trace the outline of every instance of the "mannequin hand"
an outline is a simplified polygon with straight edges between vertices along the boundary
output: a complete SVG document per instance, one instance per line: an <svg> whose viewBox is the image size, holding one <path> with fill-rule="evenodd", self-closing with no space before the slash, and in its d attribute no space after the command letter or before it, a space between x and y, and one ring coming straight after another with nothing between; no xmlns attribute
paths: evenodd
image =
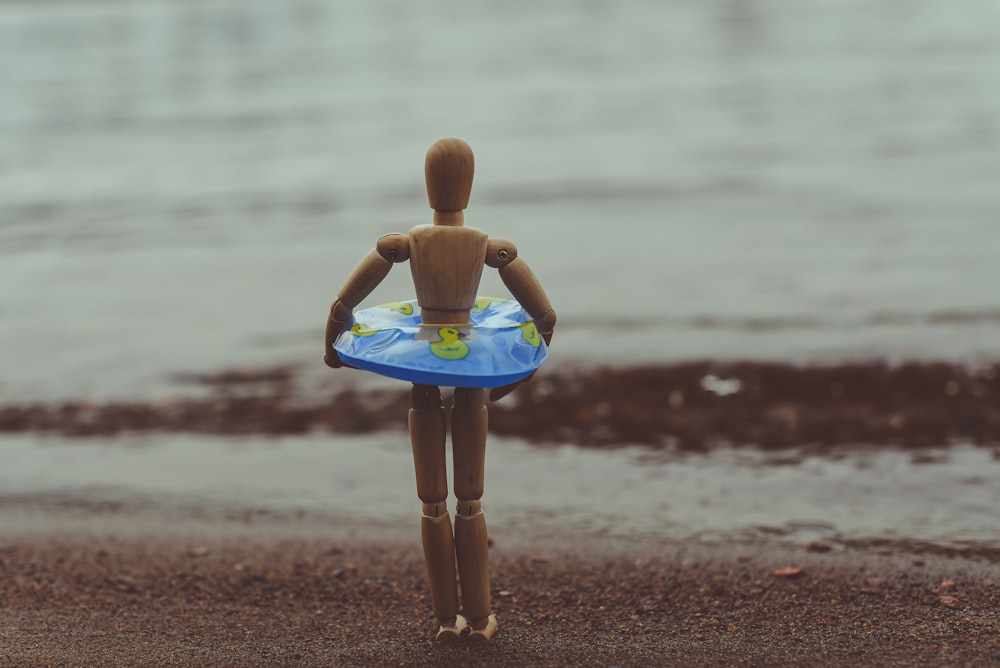
<svg viewBox="0 0 1000 668"><path fill-rule="evenodd" d="M503 386L491 389L489 395L490 401L497 401L508 395L520 385L530 380L534 376L534 372L525 378Z"/></svg>
<svg viewBox="0 0 1000 668"><path fill-rule="evenodd" d="M331 348L324 356L324 361L326 365L332 368L339 368L344 366L344 365L337 352Z"/></svg>
<svg viewBox="0 0 1000 668"><path fill-rule="evenodd" d="M334 311L340 303L338 299L331 308L331 312L327 320L325 332L325 348L324 361L326 365L332 368L340 368L344 365L337 352L334 347L335 343L345 326L346 322L336 320Z"/></svg>

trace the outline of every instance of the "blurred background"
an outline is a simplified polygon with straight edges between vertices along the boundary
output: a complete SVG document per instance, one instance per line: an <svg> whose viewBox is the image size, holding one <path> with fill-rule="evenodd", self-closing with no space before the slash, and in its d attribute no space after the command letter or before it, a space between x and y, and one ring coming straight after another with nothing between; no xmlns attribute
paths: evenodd
<svg viewBox="0 0 1000 668"><path fill-rule="evenodd" d="M1000 6L991 0L876 2L761 0L505 3L476 7L447 2L326 3L318 0L125 2L102 0L33 3L0 2L0 364L4 396L125 395L148 392L172 372L319 359L325 312L346 274L381 234L430 221L421 175L425 150L440 136L463 136L477 152L477 179L466 223L515 241L547 287L561 319L553 360L640 361L727 356L806 360L928 357L970 359L994 356L1000 324L1000 237L995 228L1000 202ZM404 267L371 300L391 301L413 293Z"/></svg>
<svg viewBox="0 0 1000 668"><path fill-rule="evenodd" d="M1000 4L992 0L668 0L470 3L428 2L329 3L318 0L2 1L0 15L0 402L102 400L169 396L176 375L289 364L330 383L320 351L326 312L344 277L380 235L430 221L421 172L425 150L440 136L462 136L477 153L477 177L466 223L515 241L546 287L561 317L549 368L709 359L771 360L797 363L923 359L973 364L996 359L1000 319L1000 237L995 226L1000 203ZM409 272L395 270L368 303L410 298ZM503 292L499 281L487 276L482 293ZM45 468L27 443L24 459Z"/></svg>

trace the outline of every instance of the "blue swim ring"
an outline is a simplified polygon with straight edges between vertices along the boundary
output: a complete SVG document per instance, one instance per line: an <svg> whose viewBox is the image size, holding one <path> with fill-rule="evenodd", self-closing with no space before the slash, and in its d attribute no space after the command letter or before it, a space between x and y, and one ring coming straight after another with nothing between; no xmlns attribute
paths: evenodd
<svg viewBox="0 0 1000 668"><path fill-rule="evenodd" d="M384 304L357 311L349 324L336 340L333 346L344 363L385 376L415 383L456 387L494 388L526 378L543 363L547 356L547 348L535 324L520 304L512 299L478 297L471 313L471 324L460 326L422 325L416 300Z"/></svg>

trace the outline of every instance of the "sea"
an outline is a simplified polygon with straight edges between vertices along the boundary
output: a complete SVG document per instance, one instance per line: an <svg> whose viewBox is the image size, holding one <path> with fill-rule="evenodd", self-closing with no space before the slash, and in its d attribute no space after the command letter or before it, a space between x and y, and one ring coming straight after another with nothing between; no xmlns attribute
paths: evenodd
<svg viewBox="0 0 1000 668"><path fill-rule="evenodd" d="M293 365L318 383L332 382L321 360L325 315L343 279L381 235L431 221L421 172L424 153L438 137L461 136L476 153L476 180L465 222L514 242L543 284L559 315L551 368L730 359L832 364L861 360L938 360L974 366L1000 357L1000 4L992 0L664 0L457 3L440 0L337 3L318 0L0 0L0 403L156 399L176 393L178 375ZM759 527L818 527L839 537L878 538L897 531L909 542L996 547L997 451L947 446L934 465L894 451L776 468L729 452L699 461L650 462L642 453L535 448L510 441L489 487L520 489L512 525L529 516L528 475L548 494L553 471L623 471L618 481L663 511L659 523L633 519L635 495L609 496L594 514L593 472L570 477L559 503L593 522L674 536L741 533ZM245 444L229 440L132 437L85 443L42 435L5 436L0 495L9 511L39 498L189 498L248 507L262 500L255 490L278 484L283 504L317 511L339 499L349 507L382 452L409 476L405 437L381 434L325 448L318 436ZM693 465L714 493L687 515L691 498L666 479ZM398 266L366 303L411 298L410 273ZM311 471L252 465L254 451L289 456ZM134 456L154 464L164 488L138 484ZM226 463L236 450L253 470L229 487ZM185 473L196 459L218 474L193 490ZM325 470L309 499L298 476ZM87 451L104 467L61 465ZM505 292L495 274L485 275L482 294ZM862 504L833 518L836 498ZM831 494L809 495L820 477ZM535 455L549 465L524 467Z"/></svg>

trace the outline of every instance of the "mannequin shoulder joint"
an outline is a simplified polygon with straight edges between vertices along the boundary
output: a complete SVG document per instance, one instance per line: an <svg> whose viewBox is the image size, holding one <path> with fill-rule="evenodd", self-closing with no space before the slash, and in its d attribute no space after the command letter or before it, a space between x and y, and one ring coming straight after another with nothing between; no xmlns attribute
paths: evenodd
<svg viewBox="0 0 1000 668"><path fill-rule="evenodd" d="M409 240L406 234L399 233L393 233L382 236L378 241L376 248L379 254L386 260L390 262L397 263L408 260L410 255Z"/></svg>

